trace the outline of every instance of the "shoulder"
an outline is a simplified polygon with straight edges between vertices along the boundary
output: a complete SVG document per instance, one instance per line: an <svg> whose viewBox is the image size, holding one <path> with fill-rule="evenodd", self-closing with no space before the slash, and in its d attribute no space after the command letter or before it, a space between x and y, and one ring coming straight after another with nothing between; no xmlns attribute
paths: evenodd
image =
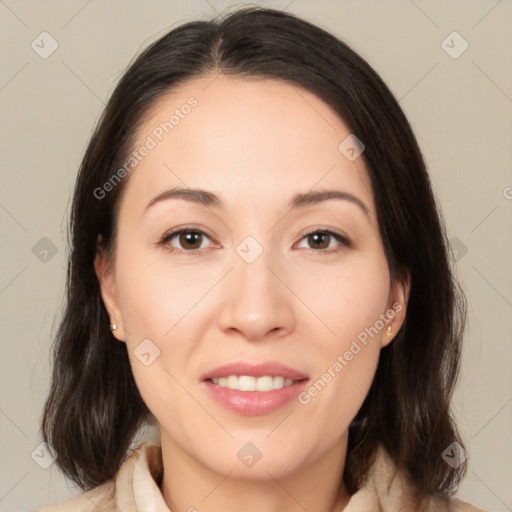
<svg viewBox="0 0 512 512"><path fill-rule="evenodd" d="M88 491L55 504L41 508L36 512L99 512L112 512L137 510L137 499L134 491L134 487L146 494L159 494L157 483L162 474L162 465L160 445L156 443L145 443L132 450L131 454L122 464L115 477Z"/></svg>
<svg viewBox="0 0 512 512"><path fill-rule="evenodd" d="M477 507L461 500L459 499L453 499L451 503L451 505L450 512L486 512L485 510Z"/></svg>
<svg viewBox="0 0 512 512"><path fill-rule="evenodd" d="M440 500L437 498L432 497L423 502L419 508L419 511L424 512L488 512L471 504L455 498L450 498L446 500Z"/></svg>
<svg viewBox="0 0 512 512"><path fill-rule="evenodd" d="M104 512L112 512L116 510L115 505L115 482L111 480L93 489L55 504L44 507L37 512L90 512L100 510Z"/></svg>
<svg viewBox="0 0 512 512"><path fill-rule="evenodd" d="M354 499L359 493L366 498L371 496L376 510L384 512L392 512L398 510L406 510L411 507L418 512L487 512L482 509L456 498L448 498L442 499L435 497L426 497L418 499L418 494L416 489L409 477L405 472L397 468L392 458L382 445L380 445L364 486L354 497Z"/></svg>

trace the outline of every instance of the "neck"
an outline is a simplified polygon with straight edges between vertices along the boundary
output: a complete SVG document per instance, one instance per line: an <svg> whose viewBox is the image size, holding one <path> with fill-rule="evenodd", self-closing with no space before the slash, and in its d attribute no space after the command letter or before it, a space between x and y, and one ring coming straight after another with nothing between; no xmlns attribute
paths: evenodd
<svg viewBox="0 0 512 512"><path fill-rule="evenodd" d="M305 510L319 512L341 512L350 498L343 485L342 478L346 456L347 436L343 436L330 451L315 459L291 468L283 461L275 461L259 468L259 473L236 475L235 469L223 473L215 470L215 464L206 464L184 451L162 430L161 437L163 463L164 469L161 488L163 497L171 512L200 512L205 509L211 512L237 512L242 509L247 512L301 512Z"/></svg>

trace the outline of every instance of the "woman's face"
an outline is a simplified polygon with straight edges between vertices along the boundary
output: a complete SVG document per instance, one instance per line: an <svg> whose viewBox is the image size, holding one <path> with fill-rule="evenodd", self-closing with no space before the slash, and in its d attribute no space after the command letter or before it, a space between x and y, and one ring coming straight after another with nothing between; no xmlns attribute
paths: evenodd
<svg viewBox="0 0 512 512"><path fill-rule="evenodd" d="M145 402L160 424L163 446L177 456L189 457L202 466L221 474L255 479L284 476L329 456L344 457L348 428L369 390L377 366L380 349L392 340L402 321L405 311L400 286L391 281L379 231L370 181L345 124L321 99L303 89L277 81L221 77L192 80L161 99L147 116L133 148L132 162L127 162L128 175L120 204L115 256L109 272L101 255L96 261L104 299L113 322L119 325L113 335L126 343L135 380ZM317 193L336 192L330 199ZM172 230L190 230L171 235Z"/></svg>

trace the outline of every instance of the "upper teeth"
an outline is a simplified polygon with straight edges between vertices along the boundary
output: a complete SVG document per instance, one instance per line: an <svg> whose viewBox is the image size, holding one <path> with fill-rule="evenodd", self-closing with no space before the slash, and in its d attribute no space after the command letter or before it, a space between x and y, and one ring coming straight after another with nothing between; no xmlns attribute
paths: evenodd
<svg viewBox="0 0 512 512"><path fill-rule="evenodd" d="M231 389L242 391L269 391L275 389L279 389L283 387L292 385L294 381L291 379L280 376L265 376L256 378L252 376L240 376L232 375L230 376L211 379L213 383L223 387L227 387Z"/></svg>

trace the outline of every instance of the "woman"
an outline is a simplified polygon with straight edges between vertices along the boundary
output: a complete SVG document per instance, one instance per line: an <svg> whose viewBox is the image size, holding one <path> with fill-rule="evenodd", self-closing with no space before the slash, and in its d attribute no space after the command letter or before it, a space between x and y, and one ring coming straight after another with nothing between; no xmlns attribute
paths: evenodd
<svg viewBox="0 0 512 512"><path fill-rule="evenodd" d="M73 198L66 312L58 333L52 385L42 421L43 438L57 451L60 470L87 492L46 510L191 511L195 510L312 511L480 510L451 497L466 470L466 454L448 406L459 368L465 302L451 273L445 236L424 163L412 130L393 95L372 68L344 43L319 28L289 14L269 9L245 8L217 21L188 23L173 30L143 52L129 68L112 95L84 156ZM159 426L160 443L137 443L138 428L153 420Z"/></svg>

